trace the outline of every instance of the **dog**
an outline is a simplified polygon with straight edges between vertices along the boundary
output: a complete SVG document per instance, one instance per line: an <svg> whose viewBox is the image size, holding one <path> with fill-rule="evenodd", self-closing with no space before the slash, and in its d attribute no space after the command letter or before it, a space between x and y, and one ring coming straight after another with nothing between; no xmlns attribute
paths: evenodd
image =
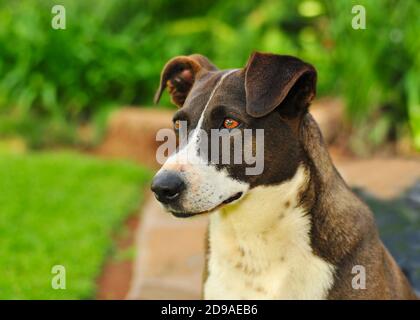
<svg viewBox="0 0 420 320"><path fill-rule="evenodd" d="M164 66L159 87L155 97L156 104L167 87L174 105L179 107L173 118L175 131L179 131L179 123L184 120L191 134L187 144L171 155L153 179L151 189L163 206L177 217L189 217L210 212L207 241L206 264L203 279L203 299L417 299L405 276L381 241L371 211L351 190L334 167L318 127L308 110L309 106L315 95L317 74L313 66L297 58L291 56L254 52L243 69L220 70L204 56L198 54L175 57ZM208 133L217 128L229 130L264 129L264 171L257 175L246 175L244 164L212 162L196 152L200 141L199 131Z"/></svg>

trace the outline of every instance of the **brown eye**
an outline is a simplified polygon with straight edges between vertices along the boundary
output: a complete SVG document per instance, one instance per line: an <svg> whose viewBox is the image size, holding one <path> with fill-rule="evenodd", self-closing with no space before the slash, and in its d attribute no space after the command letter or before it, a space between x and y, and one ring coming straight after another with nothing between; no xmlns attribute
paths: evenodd
<svg viewBox="0 0 420 320"><path fill-rule="evenodd" d="M179 130L180 128L180 120L176 120L174 123L174 128L175 130Z"/></svg>
<svg viewBox="0 0 420 320"><path fill-rule="evenodd" d="M239 126L240 123L237 121L231 118L226 118L223 123L223 127L227 129L233 129Z"/></svg>

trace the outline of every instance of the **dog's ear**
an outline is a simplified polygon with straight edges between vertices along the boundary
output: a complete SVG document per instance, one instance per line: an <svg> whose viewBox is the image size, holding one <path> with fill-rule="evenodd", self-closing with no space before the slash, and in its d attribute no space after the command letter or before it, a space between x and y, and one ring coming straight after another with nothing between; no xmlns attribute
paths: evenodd
<svg viewBox="0 0 420 320"><path fill-rule="evenodd" d="M179 107L182 107L198 73L204 71L208 71L217 70L217 68L204 56L198 54L194 54L189 56L179 56L174 58L167 62L162 71L161 75L160 84L154 98L154 102L158 103L162 94L166 87L168 87L172 102Z"/></svg>
<svg viewBox="0 0 420 320"><path fill-rule="evenodd" d="M246 112L253 117L261 117L266 115L278 107L280 112L284 113L285 116L292 117L300 115L306 112L310 102L314 98L316 89L316 71L314 67L294 57L282 55L278 55L255 52L251 56L245 68Z"/></svg>

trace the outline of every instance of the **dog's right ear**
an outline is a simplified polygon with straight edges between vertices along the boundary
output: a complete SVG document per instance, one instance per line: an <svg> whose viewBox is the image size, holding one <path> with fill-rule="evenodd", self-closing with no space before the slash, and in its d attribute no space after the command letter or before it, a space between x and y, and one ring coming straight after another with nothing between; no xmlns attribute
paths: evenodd
<svg viewBox="0 0 420 320"><path fill-rule="evenodd" d="M267 115L279 106L288 98L294 103L288 103L288 106L284 105L280 108L281 112L291 117L300 116L306 112L310 102L314 98L316 90L316 71L313 66L297 58L291 56L270 54L254 52L250 58L245 69L246 110L248 114L254 117L261 117Z"/></svg>
<svg viewBox="0 0 420 320"><path fill-rule="evenodd" d="M204 56L198 54L194 54L189 56L179 56L172 59L165 65L161 74L160 84L154 98L154 102L158 103L162 94L166 87L167 87L170 94L172 102L179 107L182 107L189 92L199 72L217 70L217 68Z"/></svg>

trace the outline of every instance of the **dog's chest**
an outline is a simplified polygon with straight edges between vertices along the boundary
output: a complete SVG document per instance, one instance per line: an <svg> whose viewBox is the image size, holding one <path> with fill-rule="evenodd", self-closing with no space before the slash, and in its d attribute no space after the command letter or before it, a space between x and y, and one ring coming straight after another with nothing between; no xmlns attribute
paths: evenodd
<svg viewBox="0 0 420 320"><path fill-rule="evenodd" d="M313 254L310 244L310 220L302 208L297 207L297 194L289 191L279 198L279 192L285 188L271 187L258 190L231 212L217 212L211 217L209 235L208 277L204 285L204 299L325 299L333 282L333 266Z"/></svg>

